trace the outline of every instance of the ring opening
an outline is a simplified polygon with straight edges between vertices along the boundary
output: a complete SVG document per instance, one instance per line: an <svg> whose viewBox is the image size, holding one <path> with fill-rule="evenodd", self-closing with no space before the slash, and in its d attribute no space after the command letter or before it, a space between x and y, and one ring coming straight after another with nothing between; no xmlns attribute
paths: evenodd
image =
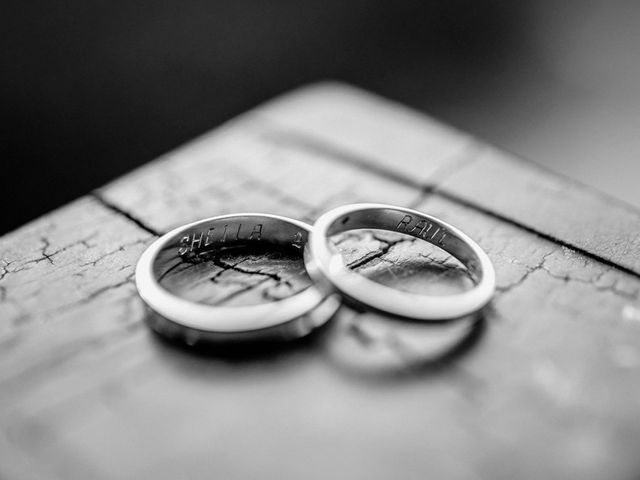
<svg viewBox="0 0 640 480"><path fill-rule="evenodd" d="M407 213L388 208L375 210L364 210L349 212L339 216L328 226L327 235L329 237L352 230L380 230L402 234L418 239L423 240L448 253L467 269L475 283L479 282L480 266L480 259L468 244L446 226L434 219L414 213Z"/></svg>
<svg viewBox="0 0 640 480"><path fill-rule="evenodd" d="M459 293L473 289L474 281L468 269L456 258L436 245L416 238L407 234L377 229L353 229L331 236L330 241L342 257L345 265L352 271L367 279L399 291L416 294L441 296Z"/></svg>
<svg viewBox="0 0 640 480"><path fill-rule="evenodd" d="M235 306L240 307L278 301L296 294L308 288L311 284L302 259L302 247L307 242L308 231L294 224L251 216L215 219L184 229L168 239L154 261L153 270L156 279L163 288L182 299L201 304L216 306Z"/></svg>

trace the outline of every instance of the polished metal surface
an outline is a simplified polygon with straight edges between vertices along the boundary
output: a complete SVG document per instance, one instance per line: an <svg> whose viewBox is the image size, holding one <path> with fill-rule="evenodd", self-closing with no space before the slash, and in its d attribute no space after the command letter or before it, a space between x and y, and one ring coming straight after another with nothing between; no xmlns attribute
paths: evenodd
<svg viewBox="0 0 640 480"><path fill-rule="evenodd" d="M192 302L173 294L162 286L158 280L168 269L187 261L191 261L200 254L229 246L263 243L272 245L276 248L294 248L302 251L306 243L311 227L303 222L280 216L254 213L246 213L213 217L176 228L153 242L141 256L136 267L136 284L139 294L152 312L148 319L149 326L163 335L183 340L191 344L202 341L289 339L304 336L327 321L339 307L340 301L337 295L324 293L313 285L300 292L282 300L264 304L232 307L215 306Z"/></svg>
<svg viewBox="0 0 640 480"><path fill-rule="evenodd" d="M495 272L490 260L484 251L471 239L458 229L436 218L415 210L383 204L354 204L339 207L325 213L315 222L305 254L305 262L310 276L326 289L338 292L347 299L362 306L393 315L418 320L437 320L458 318L476 312L489 302L495 290ZM348 268L341 254L329 241L332 235L355 229L378 229L403 233L426 241L446 251L456 258L466 267L474 281L475 285L472 289L458 294L439 296L422 295L400 291L370 280Z"/></svg>

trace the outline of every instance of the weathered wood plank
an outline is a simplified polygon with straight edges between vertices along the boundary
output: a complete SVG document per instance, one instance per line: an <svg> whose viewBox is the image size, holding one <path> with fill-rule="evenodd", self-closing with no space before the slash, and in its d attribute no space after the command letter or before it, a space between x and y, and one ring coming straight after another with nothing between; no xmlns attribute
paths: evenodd
<svg viewBox="0 0 640 480"><path fill-rule="evenodd" d="M494 212L505 218L525 225L569 245L574 246L640 275L640 213L635 209L596 191L528 163L518 161L494 148L486 147L478 150L473 161L446 178L439 188L481 208Z"/></svg>
<svg viewBox="0 0 640 480"><path fill-rule="evenodd" d="M132 284L134 268L138 257L152 236L91 198L85 197L4 237L2 241L2 257L0 317L2 321L0 333L2 367L0 371L0 381L3 386L0 398L12 395L15 386L18 391L50 375L49 369L60 363L77 361L84 355L91 355L94 344L104 348L112 339L128 337L132 330L139 328L139 318L142 312Z"/></svg>
<svg viewBox="0 0 640 480"><path fill-rule="evenodd" d="M640 274L640 212L589 188L518 159L422 116L369 94L344 88L339 85L327 84L318 89L312 108L308 108L305 90L267 108L263 115L277 128L281 125L290 142L303 145L310 150L328 144L335 146L335 154L347 158L354 158L359 164L402 177L406 183L437 189L456 198L608 261ZM349 135L344 135L345 127L349 127Z"/></svg>
<svg viewBox="0 0 640 480"><path fill-rule="evenodd" d="M219 214L255 211L292 216L308 221L313 219L327 206L334 206L353 201L399 201L405 204L417 201L420 194L418 189L341 162L320 153L301 150L297 147L274 143L265 138L266 132L261 124L248 117L217 134L206 136L168 155L159 162L152 163L109 185L100 192L102 198L143 220L153 228L162 232L186 222Z"/></svg>
<svg viewBox="0 0 640 480"><path fill-rule="evenodd" d="M462 135L389 104L334 86L313 89L251 113L100 190L96 198L84 198L3 238L0 244L0 345L0 476L10 478L256 478L425 478L635 478L640 471L637 447L640 436L640 278L631 270L598 261L597 245L581 253L558 242L531 231L526 218L498 215L484 204L457 199L456 178L482 160L464 156L481 150ZM312 220L325 208L350 201L378 201L417 206L463 228L485 248L497 268L499 291L480 323L469 319L437 326L409 324L344 308L329 326L314 337L288 348L237 358L184 351L159 340L142 325L144 313L131 282L132 266L153 234L197 218L235 211L262 210ZM402 288L438 291L462 288L468 280L453 261L424 243L387 234L359 232L341 238L340 247L362 274ZM205 280L186 284L184 272L166 284L201 302L240 304L286 294L301 285L300 259L255 251L249 258L240 253L192 266ZM447 193L423 192L419 186L431 182L444 182ZM270 274L276 271L293 286L282 291ZM592 196L592 210L610 208ZM435 160L421 169L421 152ZM514 160L508 171L529 170ZM243 271L226 267L243 258ZM403 178L417 168L419 182ZM313 142L301 141L301 133L312 136ZM628 233L623 223L610 227Z"/></svg>
<svg viewBox="0 0 640 480"><path fill-rule="evenodd" d="M278 133L284 134L286 138L280 138L281 142L309 149L326 149L335 155L348 156L358 163L371 165L385 172L386 176L402 175L407 183L413 182L420 184L444 173L457 164L458 158L475 143L471 137L401 105L373 95L364 91L341 84L325 83L304 88L285 97L274 101L257 110L256 114L270 125L273 139L279 139Z"/></svg>

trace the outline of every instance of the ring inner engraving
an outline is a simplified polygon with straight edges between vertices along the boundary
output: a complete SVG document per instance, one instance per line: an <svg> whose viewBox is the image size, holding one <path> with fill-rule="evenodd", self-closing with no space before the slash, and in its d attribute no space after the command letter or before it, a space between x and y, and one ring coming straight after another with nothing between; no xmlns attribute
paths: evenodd
<svg viewBox="0 0 640 480"><path fill-rule="evenodd" d="M425 219L415 218L411 215L405 214L395 227L396 231L408 234L440 245L444 245L444 240L447 236L447 231L442 227L440 227Z"/></svg>
<svg viewBox="0 0 640 480"><path fill-rule="evenodd" d="M235 225L224 224L222 227L213 226L205 230L201 230L184 236L180 239L178 251L178 255L184 255L188 253L198 254L213 245L217 245L224 244L228 242L251 241L261 241L264 224L258 223L250 225L239 223Z"/></svg>
<svg viewBox="0 0 640 480"><path fill-rule="evenodd" d="M177 252L179 256L195 255L232 244L245 243L249 244L255 242L270 241L275 239L265 239L265 230L267 226L263 223L248 223L226 223L218 225L207 226L182 236L178 242ZM274 242L293 247L300 250L306 242L306 236L305 232L297 230L282 232L275 232L271 229L270 235L278 235Z"/></svg>

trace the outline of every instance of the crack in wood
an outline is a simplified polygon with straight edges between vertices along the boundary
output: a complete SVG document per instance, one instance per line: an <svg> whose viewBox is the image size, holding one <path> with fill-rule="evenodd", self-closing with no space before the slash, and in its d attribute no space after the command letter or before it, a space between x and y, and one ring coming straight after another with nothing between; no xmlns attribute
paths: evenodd
<svg viewBox="0 0 640 480"><path fill-rule="evenodd" d="M103 206L112 211L126 218L140 228L149 233L157 237L162 234L131 213L126 211L120 207L109 201L102 195L98 191L94 191L89 194Z"/></svg>
<svg viewBox="0 0 640 480"><path fill-rule="evenodd" d="M264 137L278 144L293 146L314 153L322 155L339 162L345 162L389 180L421 190L420 200L427 195L438 195L460 205L478 211L501 221L515 226L540 237L567 248L640 279L640 273L630 268L621 265L590 251L499 213L466 200L444 189L436 183L431 182L427 183L420 182L396 170L382 166L371 160L333 145L329 145L307 133L297 132L290 130L281 130L276 126ZM448 175L468 165L472 159L467 162L460 162L459 167L446 170ZM476 147L477 143L472 143L471 147ZM436 182L443 181L435 177ZM479 153L479 148L473 148ZM471 146L467 145L467 150Z"/></svg>

